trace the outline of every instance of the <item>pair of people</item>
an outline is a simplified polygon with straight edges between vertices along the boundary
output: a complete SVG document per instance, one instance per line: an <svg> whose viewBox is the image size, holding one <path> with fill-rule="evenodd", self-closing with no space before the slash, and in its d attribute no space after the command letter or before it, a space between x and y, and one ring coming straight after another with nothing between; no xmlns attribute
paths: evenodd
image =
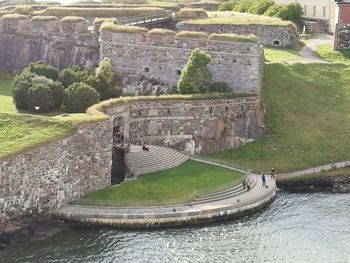
<svg viewBox="0 0 350 263"><path fill-rule="evenodd" d="M268 188L268 185L266 183L266 179L265 174L262 174L262 186ZM269 174L271 177L271 179L275 179L275 168L271 168L271 172Z"/></svg>
<svg viewBox="0 0 350 263"><path fill-rule="evenodd" d="M249 191L251 187L250 184L250 182L246 179L245 179L242 181L243 189L246 189L247 187L247 191Z"/></svg>

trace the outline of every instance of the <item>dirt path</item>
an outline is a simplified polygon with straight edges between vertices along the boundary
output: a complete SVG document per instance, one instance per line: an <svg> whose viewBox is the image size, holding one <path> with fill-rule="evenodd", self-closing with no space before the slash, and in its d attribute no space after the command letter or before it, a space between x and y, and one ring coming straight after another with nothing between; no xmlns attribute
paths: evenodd
<svg viewBox="0 0 350 263"><path fill-rule="evenodd" d="M327 63L327 62L314 55L314 52L317 46L321 44L332 44L332 39L334 38L330 35L322 34L320 34L315 37L317 38L311 39L306 41L305 46L299 51L298 55L308 60L313 61L319 63Z"/></svg>

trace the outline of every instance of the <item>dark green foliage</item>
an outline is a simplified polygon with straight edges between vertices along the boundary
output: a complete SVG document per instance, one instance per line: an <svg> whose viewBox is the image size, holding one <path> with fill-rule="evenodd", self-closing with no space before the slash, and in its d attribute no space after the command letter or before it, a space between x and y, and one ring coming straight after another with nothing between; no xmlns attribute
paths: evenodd
<svg viewBox="0 0 350 263"><path fill-rule="evenodd" d="M26 98L28 91L32 84L32 78L35 75L28 70L25 70L27 71L24 71L20 74L15 76L11 84L11 94L12 96L17 109L26 109Z"/></svg>
<svg viewBox="0 0 350 263"><path fill-rule="evenodd" d="M78 82L80 83L74 83L65 90L65 96L63 104L64 109L69 112L74 113L81 112L85 112L87 108L94 104L98 103L100 99L100 97L96 90L94 88L83 82Z"/></svg>
<svg viewBox="0 0 350 263"><path fill-rule="evenodd" d="M227 84L223 82L215 82L211 84L209 88L209 92L210 92L227 93L232 91L228 85L229 84Z"/></svg>
<svg viewBox="0 0 350 263"><path fill-rule="evenodd" d="M303 11L301 5L298 3L291 3L293 4L286 5L282 5L278 6L278 10L276 14L273 15L283 20L286 20L294 22L296 24L300 24L302 13L303 15Z"/></svg>
<svg viewBox="0 0 350 263"><path fill-rule="evenodd" d="M87 70L82 67L78 66L71 66L61 70L59 74L59 80L65 88L69 87L72 84L76 82L87 82L90 74L88 70Z"/></svg>
<svg viewBox="0 0 350 263"><path fill-rule="evenodd" d="M34 75L31 81L32 83L31 87L29 88L28 93L26 99L26 103L27 109L34 112L38 111L43 112L48 112L55 109L60 108L64 97L64 88L60 83L47 78L43 76ZM40 108L34 108L38 106Z"/></svg>
<svg viewBox="0 0 350 263"><path fill-rule="evenodd" d="M254 14L260 15L264 14L269 7L275 4L274 3L272 0L260 0L258 1L254 1L250 6L248 12Z"/></svg>
<svg viewBox="0 0 350 263"><path fill-rule="evenodd" d="M224 2L220 4L219 9L223 11L228 10L228 11L245 12L258 15L262 15L281 18L279 19L291 21L300 26L301 18L303 11L301 6L299 3L285 4L280 4L282 5L277 4L272 0L229 0Z"/></svg>
<svg viewBox="0 0 350 263"><path fill-rule="evenodd" d="M194 49L191 54L187 63L182 71L178 84L178 88L179 92L183 94L202 93L208 93L210 84L212 76L208 69L208 64L210 63L211 59L210 55L199 49Z"/></svg>
<svg viewBox="0 0 350 263"><path fill-rule="evenodd" d="M37 61L39 62L34 62L30 63L28 67L27 67L29 71L35 74L46 77L53 80L58 80L59 70L52 66L41 61ZM25 68L24 70L26 70Z"/></svg>
<svg viewBox="0 0 350 263"><path fill-rule="evenodd" d="M36 83L38 84L34 84L29 88L28 93L26 99L26 103L29 110L34 111L36 110L42 112L47 112L54 108L55 102L51 89L44 84L42 83Z"/></svg>

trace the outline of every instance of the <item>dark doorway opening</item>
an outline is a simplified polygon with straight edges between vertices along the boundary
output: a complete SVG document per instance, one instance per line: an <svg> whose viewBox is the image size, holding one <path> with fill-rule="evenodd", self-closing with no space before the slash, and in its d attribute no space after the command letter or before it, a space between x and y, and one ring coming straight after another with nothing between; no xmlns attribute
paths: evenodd
<svg viewBox="0 0 350 263"><path fill-rule="evenodd" d="M118 184L124 180L126 175L126 169L125 160L126 148L122 147L114 146L112 152L112 158L111 177L111 184L113 185Z"/></svg>

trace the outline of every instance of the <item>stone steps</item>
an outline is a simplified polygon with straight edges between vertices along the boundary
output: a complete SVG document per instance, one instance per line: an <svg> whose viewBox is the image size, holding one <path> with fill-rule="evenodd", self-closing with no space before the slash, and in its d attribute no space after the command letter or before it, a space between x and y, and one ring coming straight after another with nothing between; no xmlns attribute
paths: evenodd
<svg viewBox="0 0 350 263"><path fill-rule="evenodd" d="M168 169L173 168L181 164L189 159L188 156L174 149L157 146L148 146L150 151L143 151L141 147L132 145L129 152L126 157L129 167L133 170L135 177L140 175Z"/></svg>
<svg viewBox="0 0 350 263"><path fill-rule="evenodd" d="M191 202L192 205L201 204L220 201L235 197L247 192L247 188L244 189L242 184L240 182L240 184L228 189L214 193L198 196L195 200ZM257 180L255 176L250 176L248 180L250 181L250 186L251 184L250 192L254 188L257 182Z"/></svg>

